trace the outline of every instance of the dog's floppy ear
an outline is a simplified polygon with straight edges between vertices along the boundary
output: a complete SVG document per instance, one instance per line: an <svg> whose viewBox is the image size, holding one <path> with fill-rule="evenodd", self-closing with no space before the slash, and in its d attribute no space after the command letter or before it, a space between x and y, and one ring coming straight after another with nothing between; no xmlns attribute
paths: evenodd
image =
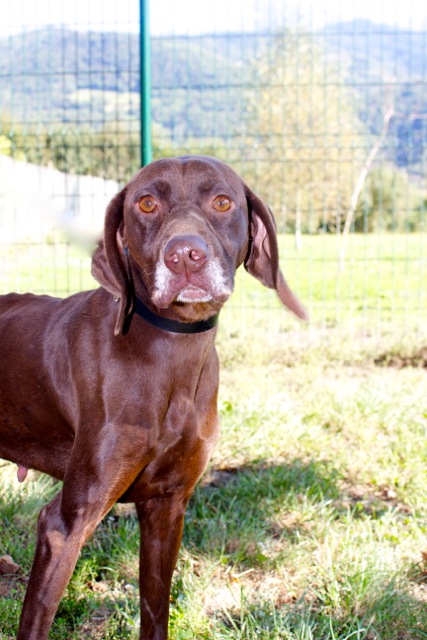
<svg viewBox="0 0 427 640"><path fill-rule="evenodd" d="M118 303L118 314L114 332L114 336L122 333L125 321L132 308L133 300L133 290L131 277L126 263L125 248L122 235L123 229L123 207L127 189L123 189L113 199L107 208L104 229L104 238L100 242L92 257L92 275L101 285L114 296Z"/></svg>
<svg viewBox="0 0 427 640"><path fill-rule="evenodd" d="M245 189L249 212L250 230L250 241L248 253L244 265L247 271L267 287L272 288L276 290L282 303L300 318L304 320L308 319L307 313L303 306L287 284L279 267L279 260L275 221L271 211L258 196L245 185Z"/></svg>

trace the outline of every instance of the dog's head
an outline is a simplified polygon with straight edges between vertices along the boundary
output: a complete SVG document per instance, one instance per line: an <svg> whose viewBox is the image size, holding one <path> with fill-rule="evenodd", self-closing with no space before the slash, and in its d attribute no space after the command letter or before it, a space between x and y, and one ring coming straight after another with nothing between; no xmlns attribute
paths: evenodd
<svg viewBox="0 0 427 640"><path fill-rule="evenodd" d="M106 212L104 236L93 256L92 272L97 281L120 301L119 313L115 333L121 333L126 316L132 311L134 296L138 296L149 307L164 316L186 322L206 319L218 312L233 291L235 270L243 263L248 272L268 287L276 290L282 302L300 318L306 319L306 312L287 284L279 268L279 262L275 222L270 210L228 165L215 159L201 156L186 156L155 161L141 170L111 202Z"/></svg>

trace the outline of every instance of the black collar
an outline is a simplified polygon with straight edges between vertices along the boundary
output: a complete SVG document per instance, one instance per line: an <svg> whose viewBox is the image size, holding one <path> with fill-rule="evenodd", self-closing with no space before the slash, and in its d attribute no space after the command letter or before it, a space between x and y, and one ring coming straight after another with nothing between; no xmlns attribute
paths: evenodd
<svg viewBox="0 0 427 640"><path fill-rule="evenodd" d="M150 324L162 330L174 333L189 334L201 333L209 330L213 328L217 325L219 314L214 315L208 319L195 322L182 322L162 317L157 315L150 310L139 298L135 297L134 302L133 311Z"/></svg>

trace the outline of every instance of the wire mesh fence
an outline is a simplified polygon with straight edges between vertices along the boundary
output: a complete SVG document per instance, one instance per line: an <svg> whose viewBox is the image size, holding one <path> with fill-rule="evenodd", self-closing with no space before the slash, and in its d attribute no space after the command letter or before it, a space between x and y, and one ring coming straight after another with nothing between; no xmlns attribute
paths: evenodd
<svg viewBox="0 0 427 640"><path fill-rule="evenodd" d="M229 162L274 210L280 234L283 270L311 311L311 328L348 328L361 334L408 330L425 336L427 262L426 253L427 227L427 9L415 3L401 15L398 3L356 7L350 2L237 1L201 8L192 0L158 0L151 4L151 100L153 157L198 153L213 155ZM101 3L52 3L47 0L5 0L0 28L0 201L1 289L66 294L95 284L90 277L90 248L100 231L105 208L110 198L140 167L140 3L136 1ZM242 275L228 312L243 330L248 317L287 330L293 322L283 317L272 293L260 289Z"/></svg>

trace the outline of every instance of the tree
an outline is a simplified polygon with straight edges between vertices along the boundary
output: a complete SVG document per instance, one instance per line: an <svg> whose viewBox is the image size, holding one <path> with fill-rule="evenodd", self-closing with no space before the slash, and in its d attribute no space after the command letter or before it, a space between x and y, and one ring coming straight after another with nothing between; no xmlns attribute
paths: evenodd
<svg viewBox="0 0 427 640"><path fill-rule="evenodd" d="M252 169L248 166L244 173L261 174L254 182L258 185L265 185L261 194L273 207L280 229L295 229L298 220L303 231L314 231L320 228L329 228L341 225L349 203L355 180L363 164L364 158L365 130L357 116L356 98L344 83L337 65L325 53L312 35L287 32L277 37L272 48L254 63L254 82L247 92L247 116L245 120L245 144L251 152Z"/></svg>
<svg viewBox="0 0 427 640"><path fill-rule="evenodd" d="M367 177L354 217L354 227L356 231L398 231L402 232L424 230L425 211L424 192L411 183L407 171L399 169L391 165L386 165L372 170Z"/></svg>

